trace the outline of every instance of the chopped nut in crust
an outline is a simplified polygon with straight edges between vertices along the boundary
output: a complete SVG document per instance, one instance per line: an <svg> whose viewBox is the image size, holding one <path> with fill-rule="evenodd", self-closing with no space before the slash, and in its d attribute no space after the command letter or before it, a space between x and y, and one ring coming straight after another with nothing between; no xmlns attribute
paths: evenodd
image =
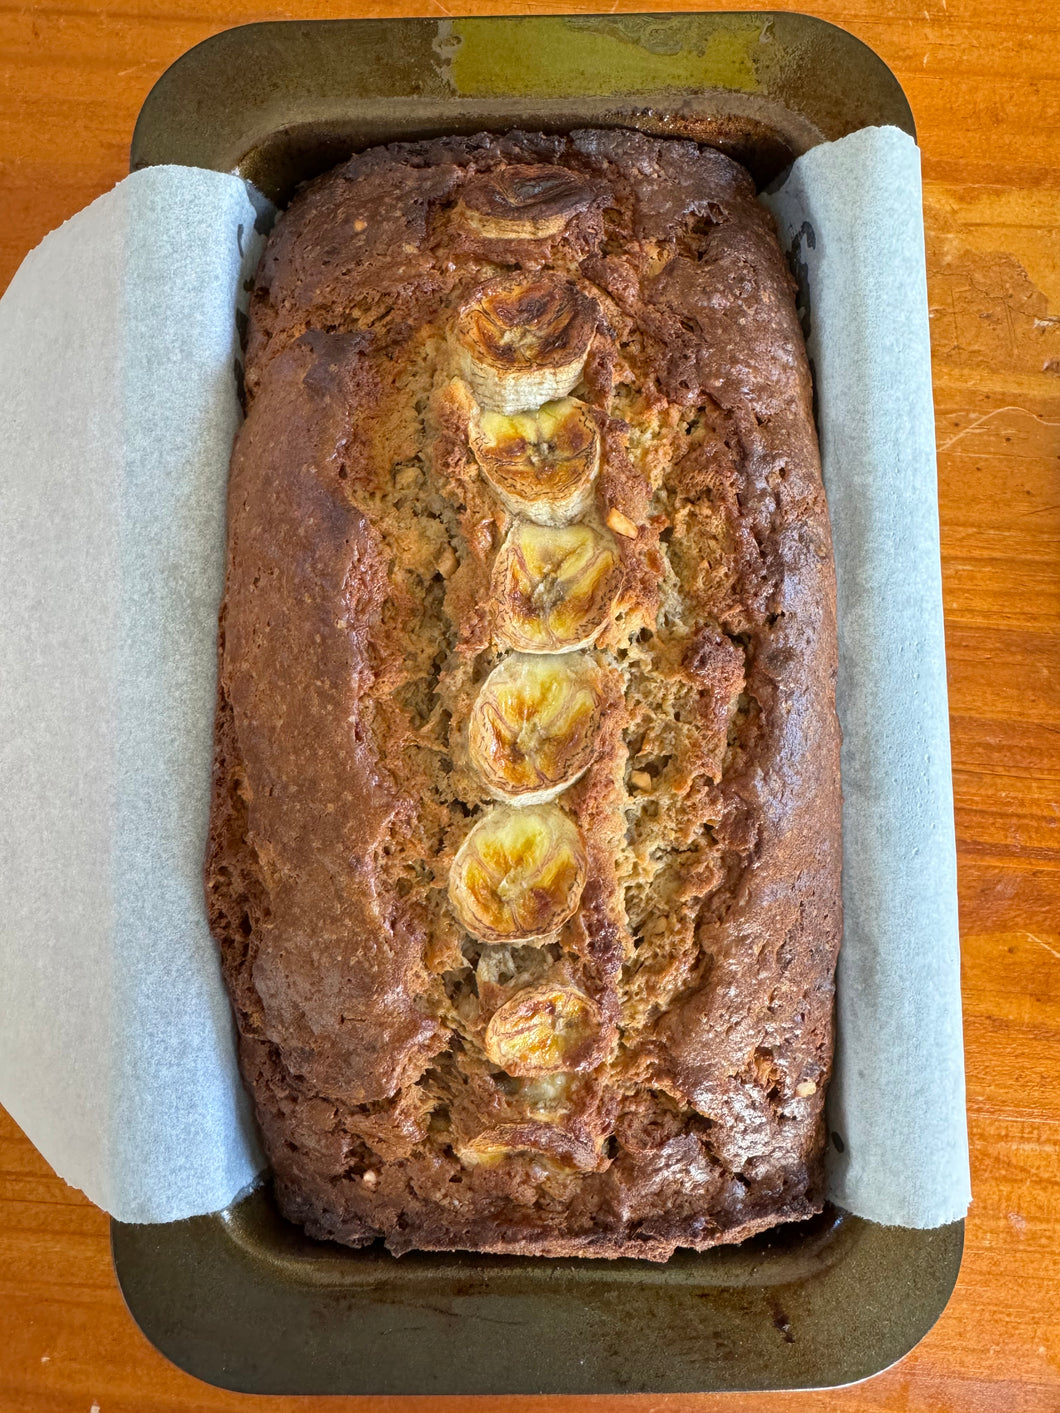
<svg viewBox="0 0 1060 1413"><path fill-rule="evenodd" d="M637 527L629 518L616 508L612 507L608 512L606 519L607 525L616 533L626 538L633 539L637 537L638 533Z"/></svg>

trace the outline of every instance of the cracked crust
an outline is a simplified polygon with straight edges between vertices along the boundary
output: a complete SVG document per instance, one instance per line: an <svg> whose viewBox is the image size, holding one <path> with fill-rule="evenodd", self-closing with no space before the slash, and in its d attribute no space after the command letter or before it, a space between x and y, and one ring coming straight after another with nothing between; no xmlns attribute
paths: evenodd
<svg viewBox="0 0 1060 1413"><path fill-rule="evenodd" d="M665 1259L676 1246L705 1247L818 1211L822 1195L823 1099L832 1056L832 979L841 926L834 574L805 357L788 270L746 172L714 150L622 132L588 132L564 138L517 134L375 148L305 187L277 226L262 261L251 306L246 376L248 415L233 451L207 897L239 1029L241 1061L285 1213L315 1236L391 1247ZM575 282L601 312L577 395L594 410L602 439L595 514L617 526L624 585L614 617L591 651L610 685L592 766L562 799L586 840L587 876L577 913L546 946L491 946L462 931L446 903L449 864L489 800L467 759L466 726L477 690L499 658L490 575L510 521L468 452L469 400L451 380L448 328L467 293L505 269L553 271ZM586 997L600 1035L566 1075L527 1079L501 1072L486 1053L487 1024L509 997L530 987L573 987ZM492 172L558 166L568 219L543 237L506 242L467 223L462 190L480 207Z"/></svg>

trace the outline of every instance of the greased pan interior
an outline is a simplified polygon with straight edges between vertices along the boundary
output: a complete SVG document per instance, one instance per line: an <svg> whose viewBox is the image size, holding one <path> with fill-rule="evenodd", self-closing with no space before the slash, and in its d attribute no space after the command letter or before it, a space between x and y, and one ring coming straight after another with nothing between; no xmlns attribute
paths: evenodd
<svg viewBox="0 0 1060 1413"><path fill-rule="evenodd" d="M417 1394L686 1392L835 1386L872 1375L902 1356L931 1328L952 1292L963 1246L963 1222L930 1231L878 1227L832 1209L810 1222L781 1227L738 1247L679 1253L666 1264L412 1253L396 1260L379 1246L357 1251L313 1242L279 1216L267 1187L219 1214L163 1225L111 1225L117 1277L134 1319L162 1352L187 1371L217 1385L258 1393ZM158 81L142 108L132 142L131 168L173 162L241 173L281 205L298 184L369 144L452 132L618 125L710 142L739 159L763 186L807 148L867 125L894 124L915 135L908 104L896 79L873 51L845 31L808 16L762 12L702 14L259 23L223 32L183 55Z"/></svg>

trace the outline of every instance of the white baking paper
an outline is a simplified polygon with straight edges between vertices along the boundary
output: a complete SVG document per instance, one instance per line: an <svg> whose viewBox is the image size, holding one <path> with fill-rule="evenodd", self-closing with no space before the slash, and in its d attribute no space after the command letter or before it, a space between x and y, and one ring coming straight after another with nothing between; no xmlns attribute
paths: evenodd
<svg viewBox="0 0 1060 1413"><path fill-rule="evenodd" d="M873 128L813 149L799 159L769 204L798 271L809 318L808 347L815 379L818 429L833 531L838 587L839 665L837 700L842 729L844 938L837 976L838 1055L829 1094L830 1194L838 1204L880 1224L931 1227L963 1217L970 1199L961 1015L955 848L940 567L934 429L919 152L911 137L895 128Z"/></svg>
<svg viewBox="0 0 1060 1413"><path fill-rule="evenodd" d="M235 1066L231 1020L203 910L201 875L208 807L217 612L224 562L224 492L231 441L237 425L235 308L261 245L254 224L263 203L239 178L173 166L136 173L48 238L26 260L0 304L0 571L4 606L0 642L0 1100L59 1173L122 1221L164 1221L221 1208L256 1176L262 1161ZM876 1221L929 1227L962 1215L968 1199L952 823L918 152L904 133L871 129L803 156L770 203L806 271L822 440L839 567L847 932L839 980L839 1055L831 1094L832 1196L844 1206Z"/></svg>
<svg viewBox="0 0 1060 1413"><path fill-rule="evenodd" d="M194 169L154 168L135 174L53 233L26 259L0 304L0 837L0 1100L60 1175L122 1221L164 1221L222 1207L255 1176L262 1161L235 1066L232 1024L203 910L202 868L209 796L217 614L223 574L226 467L239 416L234 367L239 348L233 311L260 249L255 208L242 181Z"/></svg>

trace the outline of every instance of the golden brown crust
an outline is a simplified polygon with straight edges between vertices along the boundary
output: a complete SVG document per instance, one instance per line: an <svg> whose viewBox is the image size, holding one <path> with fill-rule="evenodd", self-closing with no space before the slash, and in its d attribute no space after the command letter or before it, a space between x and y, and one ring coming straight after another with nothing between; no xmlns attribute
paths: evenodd
<svg viewBox="0 0 1060 1413"><path fill-rule="evenodd" d="M814 1212L821 1202L822 1105L832 1052L832 976L840 931L838 735L834 712L834 579L805 358L786 267L746 172L714 151L619 131L442 140L370 151L308 186L281 221L258 271L247 350L248 416L233 453L208 899L240 1031L240 1052L284 1210L312 1233L359 1245L383 1235L390 1247L665 1258L679 1244L701 1248ZM453 359L457 312L502 272L569 283L596 329L574 395L598 419L601 461L588 521L611 527L622 574L608 623L586 652L609 683L588 768L558 801L585 843L585 879L577 912L551 937L506 946L478 940L462 928L448 900L449 866L491 797L468 752L467 726L487 676L506 655L493 566L513 522L470 453L476 404Z"/></svg>

